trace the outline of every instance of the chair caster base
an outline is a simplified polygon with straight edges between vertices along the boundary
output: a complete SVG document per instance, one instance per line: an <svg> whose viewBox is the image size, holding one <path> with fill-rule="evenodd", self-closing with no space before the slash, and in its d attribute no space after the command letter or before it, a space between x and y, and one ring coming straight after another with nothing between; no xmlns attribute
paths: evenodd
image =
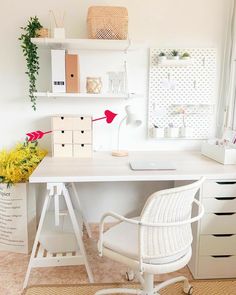
<svg viewBox="0 0 236 295"><path fill-rule="evenodd" d="M189 286L184 286L183 291L184 293L188 295L192 295L193 293L193 285L192 287L189 283Z"/></svg>

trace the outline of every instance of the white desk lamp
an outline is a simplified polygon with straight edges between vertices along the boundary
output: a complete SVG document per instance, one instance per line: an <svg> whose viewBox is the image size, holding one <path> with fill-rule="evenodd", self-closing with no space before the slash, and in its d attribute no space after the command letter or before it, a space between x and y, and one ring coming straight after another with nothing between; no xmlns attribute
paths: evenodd
<svg viewBox="0 0 236 295"><path fill-rule="evenodd" d="M112 152L112 156L121 157L126 156L128 155L128 151L120 150L120 133L121 127L124 122L126 122L126 125L130 125L136 127L140 126L142 123L142 122L137 116L135 113L132 113L131 107L132 106L129 105L125 106L126 115L121 121L118 128L117 146L117 150L113 151Z"/></svg>

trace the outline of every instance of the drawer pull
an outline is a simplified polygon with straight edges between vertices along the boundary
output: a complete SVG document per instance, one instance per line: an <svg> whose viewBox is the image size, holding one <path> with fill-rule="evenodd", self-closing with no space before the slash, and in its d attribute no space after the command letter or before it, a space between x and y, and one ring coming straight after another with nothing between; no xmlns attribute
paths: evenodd
<svg viewBox="0 0 236 295"><path fill-rule="evenodd" d="M220 216L230 216L235 214L235 212L231 212L229 213L214 213L215 215Z"/></svg>
<svg viewBox="0 0 236 295"><path fill-rule="evenodd" d="M214 198L217 200L235 200L236 198L236 197L225 197L227 198L219 197Z"/></svg>
<svg viewBox="0 0 236 295"><path fill-rule="evenodd" d="M217 184L222 185L231 185L236 184L236 182L216 182Z"/></svg>
<svg viewBox="0 0 236 295"><path fill-rule="evenodd" d="M85 117L80 117L81 120L85 119L83 118Z"/></svg>
<svg viewBox="0 0 236 295"><path fill-rule="evenodd" d="M82 135L84 132L85 131L81 131Z"/></svg>
<svg viewBox="0 0 236 295"><path fill-rule="evenodd" d="M61 133L64 134L64 130L62 130Z"/></svg>
<svg viewBox="0 0 236 295"><path fill-rule="evenodd" d="M61 117L61 120L64 120L64 117Z"/></svg>
<svg viewBox="0 0 236 295"><path fill-rule="evenodd" d="M84 144L81 144L81 147L84 147Z"/></svg>
<svg viewBox="0 0 236 295"><path fill-rule="evenodd" d="M231 237L235 234L214 234L211 236L218 237Z"/></svg>
<svg viewBox="0 0 236 295"><path fill-rule="evenodd" d="M62 147L66 146L64 145L66 144L62 144Z"/></svg>
<svg viewBox="0 0 236 295"><path fill-rule="evenodd" d="M210 257L217 258L228 258L233 256L231 255L213 255Z"/></svg>

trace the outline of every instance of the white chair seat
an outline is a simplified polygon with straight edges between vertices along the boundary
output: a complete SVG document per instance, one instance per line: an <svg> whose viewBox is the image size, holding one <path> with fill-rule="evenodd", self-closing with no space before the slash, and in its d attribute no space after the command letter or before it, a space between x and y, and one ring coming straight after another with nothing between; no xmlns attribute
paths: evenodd
<svg viewBox="0 0 236 295"><path fill-rule="evenodd" d="M139 244L138 237L138 225L132 224L125 222L121 222L110 229L104 233L103 240L103 246L115 252L125 256L132 259L137 260L139 259L138 248ZM189 252L191 246L182 251L177 253L173 255L152 259L144 259L144 262L150 264L164 264L176 261L185 255ZM135 218L136 220L139 218Z"/></svg>

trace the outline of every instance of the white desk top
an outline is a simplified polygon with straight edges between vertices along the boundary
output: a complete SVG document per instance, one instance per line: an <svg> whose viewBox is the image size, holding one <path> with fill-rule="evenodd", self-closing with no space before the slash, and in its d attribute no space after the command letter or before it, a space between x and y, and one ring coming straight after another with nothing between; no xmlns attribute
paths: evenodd
<svg viewBox="0 0 236 295"><path fill-rule="evenodd" d="M223 165L216 162L203 156L197 152L159 152L161 151L151 152L130 152L129 156L121 158L111 156L111 154L107 152L95 152L92 159L60 158L45 157L45 158L36 169L31 176L29 180L32 183L65 182L98 182L121 181L150 181L173 180L196 180L203 176L209 179L218 179L231 180L236 179L236 165ZM129 162L132 159L143 159L155 161L169 161L175 165L177 169L173 171L133 171L130 169Z"/></svg>

